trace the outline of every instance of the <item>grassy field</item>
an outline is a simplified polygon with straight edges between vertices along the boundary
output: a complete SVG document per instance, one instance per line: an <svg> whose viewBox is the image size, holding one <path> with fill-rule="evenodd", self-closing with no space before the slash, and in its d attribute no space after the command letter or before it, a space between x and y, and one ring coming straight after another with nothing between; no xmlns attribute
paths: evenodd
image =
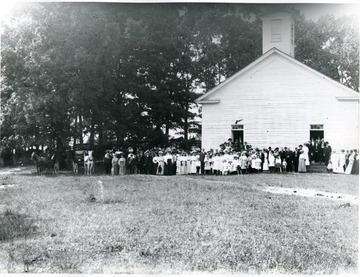
<svg viewBox="0 0 360 277"><path fill-rule="evenodd" d="M317 189L323 192L343 193L358 196L358 176L319 174L265 174L241 176L147 176L143 175L123 176L77 176L67 175L38 177L20 172L16 174L0 174L0 272L31 273L188 273L196 272L213 273L282 274L332 274L347 273L354 274L358 272L358 205L335 199L269 193L262 191L270 186L297 189Z"/></svg>

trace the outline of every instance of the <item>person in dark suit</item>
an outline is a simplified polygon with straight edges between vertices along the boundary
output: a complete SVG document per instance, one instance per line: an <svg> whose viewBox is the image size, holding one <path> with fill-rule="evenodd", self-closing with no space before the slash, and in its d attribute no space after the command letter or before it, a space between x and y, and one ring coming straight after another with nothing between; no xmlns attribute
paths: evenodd
<svg viewBox="0 0 360 277"><path fill-rule="evenodd" d="M154 169L153 171L154 166L153 159L153 153L148 150L146 150L144 154L145 158L145 174L155 174L153 173Z"/></svg>
<svg viewBox="0 0 360 277"><path fill-rule="evenodd" d="M113 158L112 154L110 150L106 150L106 153L104 157L104 161L105 171L107 175L111 175L112 162L112 158Z"/></svg>
<svg viewBox="0 0 360 277"><path fill-rule="evenodd" d="M330 160L331 156L332 149L329 143L327 142L325 142L324 158L324 162L326 166L327 166Z"/></svg>
<svg viewBox="0 0 360 277"><path fill-rule="evenodd" d="M314 150L315 142L312 138L312 140L308 142L307 146L309 151L308 150L309 161L310 165L314 160Z"/></svg>
<svg viewBox="0 0 360 277"><path fill-rule="evenodd" d="M325 150L326 144L324 140L324 138L322 138L319 143L319 161L320 163L324 162L325 164Z"/></svg>
<svg viewBox="0 0 360 277"><path fill-rule="evenodd" d="M292 172L292 165L293 161L292 156L292 152L289 148L285 147L284 150L285 148L285 159L287 164L286 167L286 172Z"/></svg>
<svg viewBox="0 0 360 277"><path fill-rule="evenodd" d="M265 156L264 151L261 151L260 154L261 163L261 167L260 172L263 172L263 167L265 160ZM268 170L267 168L266 170Z"/></svg>
<svg viewBox="0 0 360 277"><path fill-rule="evenodd" d="M314 159L316 163L320 162L320 145L321 147L320 142L320 138L319 138L315 140L314 147Z"/></svg>
<svg viewBox="0 0 360 277"><path fill-rule="evenodd" d="M294 152L292 152L292 159L295 173L296 172L298 172L299 157L300 153L299 149L296 146Z"/></svg>

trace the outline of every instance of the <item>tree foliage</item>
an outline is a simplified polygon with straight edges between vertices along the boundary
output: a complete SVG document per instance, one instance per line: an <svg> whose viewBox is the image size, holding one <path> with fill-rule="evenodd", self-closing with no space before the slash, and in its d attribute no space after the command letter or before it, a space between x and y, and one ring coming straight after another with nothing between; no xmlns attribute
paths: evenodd
<svg viewBox="0 0 360 277"><path fill-rule="evenodd" d="M2 22L1 47L1 140L24 146L35 145L45 145L61 148L71 141L78 143L87 135L92 146L97 141L100 146L108 144L142 143L147 145L166 144L170 130L178 129L187 141L190 132L198 129L195 99L202 93L212 88L253 61L261 55L261 22L258 16L261 11L258 5L224 4L162 4L60 3L28 3L15 11L7 20ZM293 10L296 26L296 59L336 80L341 80L346 85L358 90L359 64L357 18L349 16L338 18L327 15L322 17L316 22L306 20L298 11Z"/></svg>

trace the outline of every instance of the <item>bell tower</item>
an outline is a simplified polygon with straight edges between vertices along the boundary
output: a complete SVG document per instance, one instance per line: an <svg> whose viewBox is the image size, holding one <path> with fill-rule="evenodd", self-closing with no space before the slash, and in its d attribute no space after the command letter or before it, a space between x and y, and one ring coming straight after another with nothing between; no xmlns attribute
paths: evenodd
<svg viewBox="0 0 360 277"><path fill-rule="evenodd" d="M263 54L269 50L274 47L289 55L294 58L294 22L292 18L290 13L286 11L269 12L263 13L260 17L262 20L262 24Z"/></svg>

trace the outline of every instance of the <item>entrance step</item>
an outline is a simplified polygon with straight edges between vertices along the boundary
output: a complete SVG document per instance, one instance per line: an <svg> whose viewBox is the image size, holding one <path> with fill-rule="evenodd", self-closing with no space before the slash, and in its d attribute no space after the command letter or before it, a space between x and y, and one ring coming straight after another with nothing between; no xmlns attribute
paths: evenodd
<svg viewBox="0 0 360 277"><path fill-rule="evenodd" d="M323 164L316 163L312 163L311 165L307 167L307 172L320 173L327 173L327 167Z"/></svg>

